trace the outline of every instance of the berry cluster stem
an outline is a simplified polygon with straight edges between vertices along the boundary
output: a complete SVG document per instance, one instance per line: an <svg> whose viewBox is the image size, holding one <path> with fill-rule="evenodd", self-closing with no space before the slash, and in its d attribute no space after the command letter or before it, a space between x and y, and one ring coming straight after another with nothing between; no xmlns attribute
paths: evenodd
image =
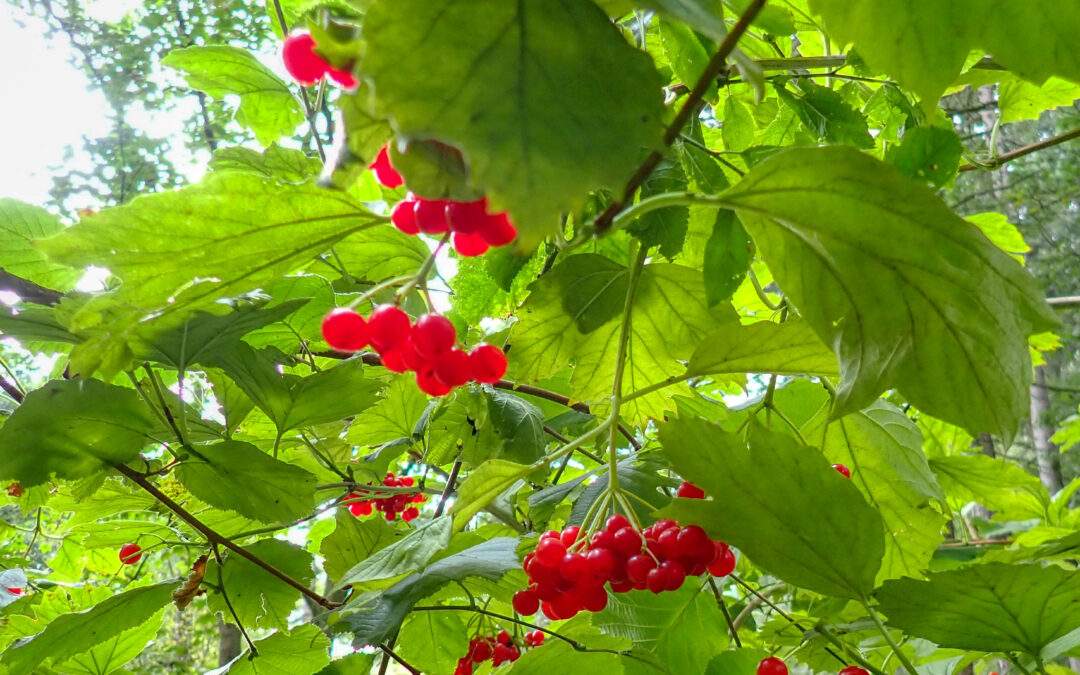
<svg viewBox="0 0 1080 675"><path fill-rule="evenodd" d="M624 305L612 389L610 418L615 421L610 428L608 463L609 492L616 497L619 493L618 468L618 421L622 402L623 390L623 379L629 346L631 330L633 304L637 286L647 257L648 248L633 242L631 246L633 262L630 269L626 295Z"/></svg>
<svg viewBox="0 0 1080 675"><path fill-rule="evenodd" d="M908 672L913 674L918 671L915 667L904 653L899 645L891 635L867 600L864 596L860 601L871 619L884 639L898 659Z"/></svg>

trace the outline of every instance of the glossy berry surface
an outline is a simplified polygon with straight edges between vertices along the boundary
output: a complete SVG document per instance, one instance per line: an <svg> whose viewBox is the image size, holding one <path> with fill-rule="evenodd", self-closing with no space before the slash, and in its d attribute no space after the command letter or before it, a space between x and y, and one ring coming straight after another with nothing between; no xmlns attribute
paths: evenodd
<svg viewBox="0 0 1080 675"><path fill-rule="evenodd" d="M476 234L485 226L488 215L486 209L486 200L482 199L477 201L467 202L461 202L453 201L448 203L445 209L446 219L450 227L455 233L468 234Z"/></svg>
<svg viewBox="0 0 1080 675"><path fill-rule="evenodd" d="M839 671L839 675L870 675L869 671L861 667L852 665L854 666L848 666Z"/></svg>
<svg viewBox="0 0 1080 675"><path fill-rule="evenodd" d="M331 348L340 351L359 351L368 345L369 341L367 321L355 311L345 308L339 308L332 311L322 320L321 329L323 338Z"/></svg>
<svg viewBox="0 0 1080 675"><path fill-rule="evenodd" d="M425 314L418 319L412 330L411 338L417 352L423 357L429 359L435 359L450 351L456 340L456 330L451 322L444 316L437 314Z"/></svg>
<svg viewBox="0 0 1080 675"><path fill-rule="evenodd" d="M490 245L479 235L454 232L452 236L452 244L456 252L463 257L474 257L482 255L490 249Z"/></svg>
<svg viewBox="0 0 1080 675"><path fill-rule="evenodd" d="M492 345L482 344L474 348L469 354L473 378L477 381L482 383L493 384L497 382L505 375L508 365L507 357L501 349Z"/></svg>
<svg viewBox="0 0 1080 675"><path fill-rule="evenodd" d="M142 556L141 549L139 545L133 543L129 543L124 545L120 548L118 556L122 564L132 565L138 563Z"/></svg>
<svg viewBox="0 0 1080 675"><path fill-rule="evenodd" d="M851 475L851 471L850 468L843 464L838 463L832 465L832 468L845 477L850 479Z"/></svg>
<svg viewBox="0 0 1080 675"><path fill-rule="evenodd" d="M708 572L714 576L721 577L726 576L735 570L736 562L736 558L734 553L726 543L720 542L715 542L715 555L713 561L708 567Z"/></svg>
<svg viewBox="0 0 1080 675"><path fill-rule="evenodd" d="M400 231L409 235L415 235L421 233L417 224L415 214L415 201L409 200L404 200L395 205L391 212L391 223Z"/></svg>
<svg viewBox="0 0 1080 675"><path fill-rule="evenodd" d="M676 495L681 498L692 499L704 499L706 495L705 491L697 485L687 481L683 481L677 488Z"/></svg>
<svg viewBox="0 0 1080 675"><path fill-rule="evenodd" d="M756 675L788 675L788 669L784 661L776 657L768 657L760 661L756 670Z"/></svg>
<svg viewBox="0 0 1080 675"><path fill-rule="evenodd" d="M446 202L439 200L426 200L422 199L415 202L414 209L415 221L421 233L432 235L443 234L450 230L445 215Z"/></svg>
<svg viewBox="0 0 1080 675"><path fill-rule="evenodd" d="M461 386L468 382L471 377L471 363L468 354L458 349L454 348L438 357L434 366L435 377L448 386L453 387Z"/></svg>
<svg viewBox="0 0 1080 675"><path fill-rule="evenodd" d="M531 616L539 611L540 601L536 593L530 590L524 590L515 593L512 599L512 604L515 611L519 614L525 616Z"/></svg>
<svg viewBox="0 0 1080 675"><path fill-rule="evenodd" d="M403 178L391 163L388 146L383 146L378 153L376 157L369 167L373 172L377 181L383 186L390 189L394 189L399 187L404 184Z"/></svg>
<svg viewBox="0 0 1080 675"><path fill-rule="evenodd" d="M321 80L330 68L329 64L315 52L315 40L308 32L299 32L288 37L284 42L282 50L282 57L285 68L292 78L301 85L309 86Z"/></svg>
<svg viewBox="0 0 1080 675"><path fill-rule="evenodd" d="M409 317L404 311L394 305L380 305L370 316L368 320L369 339L372 345L381 353L394 348L405 340L409 335L411 328Z"/></svg>

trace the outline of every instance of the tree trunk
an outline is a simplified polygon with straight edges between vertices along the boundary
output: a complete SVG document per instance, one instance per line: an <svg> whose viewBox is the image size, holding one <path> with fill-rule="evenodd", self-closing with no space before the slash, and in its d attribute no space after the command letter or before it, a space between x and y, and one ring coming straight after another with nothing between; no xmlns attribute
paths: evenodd
<svg viewBox="0 0 1080 675"><path fill-rule="evenodd" d="M1047 420L1050 408L1048 392L1046 388L1045 367L1041 365L1035 369L1035 381L1031 388L1030 421L1033 441L1040 479L1052 496L1064 487L1060 469L1058 448L1049 440L1054 432Z"/></svg>
<svg viewBox="0 0 1080 675"><path fill-rule="evenodd" d="M241 654L241 635L237 627L230 623L224 621L218 616L218 629L219 633L218 650L218 655L219 667L228 663Z"/></svg>

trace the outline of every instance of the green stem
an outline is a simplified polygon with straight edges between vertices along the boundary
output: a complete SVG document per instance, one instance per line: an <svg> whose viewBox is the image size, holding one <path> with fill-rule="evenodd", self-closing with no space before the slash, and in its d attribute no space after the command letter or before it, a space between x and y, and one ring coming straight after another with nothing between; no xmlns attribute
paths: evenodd
<svg viewBox="0 0 1080 675"><path fill-rule="evenodd" d="M448 242L450 237L448 232L440 241L413 278L399 289L394 296L398 302L414 288L421 283L426 283L426 278L434 265L438 254L441 250Z"/></svg>
<svg viewBox="0 0 1080 675"><path fill-rule="evenodd" d="M910 675L917 675L917 670L915 667L903 652L900 647L892 637L887 629L869 603L869 602L864 596L860 601L877 628L898 659Z"/></svg>
<svg viewBox="0 0 1080 675"><path fill-rule="evenodd" d="M646 214L656 210L677 206L699 204L719 206L724 206L722 198L682 191L678 192L662 193L643 199L622 211L612 220L611 229L617 229L634 221Z"/></svg>
<svg viewBox="0 0 1080 675"><path fill-rule="evenodd" d="M633 304L637 286L647 257L648 247L640 246L633 258L624 305L611 396L611 418L618 421L622 402L622 387L631 330ZM608 461L609 491L614 495L619 494L618 469L618 429L614 423L610 430Z"/></svg>

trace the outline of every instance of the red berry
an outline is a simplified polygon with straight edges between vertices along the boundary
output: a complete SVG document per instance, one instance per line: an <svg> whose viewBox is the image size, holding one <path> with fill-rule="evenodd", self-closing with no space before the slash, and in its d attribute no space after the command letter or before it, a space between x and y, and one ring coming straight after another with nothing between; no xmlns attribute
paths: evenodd
<svg viewBox="0 0 1080 675"><path fill-rule="evenodd" d="M432 372L436 363L422 355L417 351L412 333L397 349L401 354L402 360L408 369L417 372Z"/></svg>
<svg viewBox="0 0 1080 675"><path fill-rule="evenodd" d="M322 321L321 330L324 339L330 347L338 351L358 351L364 348L369 342L367 321L352 309L344 308L338 308L331 311Z"/></svg>
<svg viewBox="0 0 1080 675"><path fill-rule="evenodd" d="M505 662L514 660L514 649L507 645L501 643L496 645L493 651L492 662L493 666L498 666Z"/></svg>
<svg viewBox="0 0 1080 675"><path fill-rule="evenodd" d="M138 562L141 558L141 547L134 543L130 543L123 545L119 551L119 558L122 563L130 565Z"/></svg>
<svg viewBox="0 0 1080 675"><path fill-rule="evenodd" d="M658 594L667 589L668 582L666 570L656 567L648 572L645 580L647 588L654 594Z"/></svg>
<svg viewBox="0 0 1080 675"><path fill-rule="evenodd" d="M536 647L540 646L543 644L546 637L545 633L539 630L535 630L526 634L526 642L529 646Z"/></svg>
<svg viewBox="0 0 1080 675"><path fill-rule="evenodd" d="M535 592L528 590L525 590L515 593L512 599L512 604L515 611L519 614L525 616L530 616L536 613L539 609L540 601Z"/></svg>
<svg viewBox="0 0 1080 675"><path fill-rule="evenodd" d="M446 233L449 229L445 213L446 202L442 200L429 200L420 198L415 202L414 211L417 226L421 232L431 235Z"/></svg>
<svg viewBox="0 0 1080 675"><path fill-rule="evenodd" d="M618 563L614 554L608 548L594 548L587 553L585 557L589 567L589 573L591 577L601 583L610 579L615 572Z"/></svg>
<svg viewBox="0 0 1080 675"><path fill-rule="evenodd" d="M565 527L560 535L560 539L564 545L568 548L576 542L580 532L580 527L575 525Z"/></svg>
<svg viewBox="0 0 1080 675"><path fill-rule="evenodd" d="M567 619L571 618L577 614L582 608L578 597L571 593L562 593L552 603L553 608L560 618Z"/></svg>
<svg viewBox="0 0 1080 675"><path fill-rule="evenodd" d="M416 374L416 380L418 388L425 393L434 397L440 397L450 393L452 387L448 386L434 376L434 373L427 371L418 371Z"/></svg>
<svg viewBox="0 0 1080 675"><path fill-rule="evenodd" d="M452 236L452 241L455 251L463 257L474 257L481 256L489 250L490 246L483 238L478 235L455 232Z"/></svg>
<svg viewBox="0 0 1080 675"><path fill-rule="evenodd" d="M660 565L658 569L663 570L666 582L666 590L673 591L681 587L684 582L686 575L685 567L679 562L672 560L665 560Z"/></svg>
<svg viewBox="0 0 1080 675"><path fill-rule="evenodd" d="M695 525L689 525L681 530L677 535L676 546L679 558L687 563L687 566L692 566L696 563L707 564L715 558L715 546L703 529Z"/></svg>
<svg viewBox="0 0 1080 675"><path fill-rule="evenodd" d="M566 548L559 538L546 538L540 540L535 550L536 560L543 565L549 567L556 568L562 564L563 558L566 553Z"/></svg>
<svg viewBox="0 0 1080 675"><path fill-rule="evenodd" d="M736 558L733 552L727 544L723 542L714 542L715 556L713 560L707 568L710 574L720 577L728 575L735 569L736 563Z"/></svg>
<svg viewBox="0 0 1080 675"><path fill-rule="evenodd" d="M482 639L478 639L472 644L470 651L470 655L473 661L477 663L480 663L491 658L492 652L492 647L490 643Z"/></svg>
<svg viewBox="0 0 1080 675"><path fill-rule="evenodd" d="M664 530L657 538L657 548L659 552L659 556L665 559L674 558L678 556L679 552L677 540L681 529L677 527Z"/></svg>
<svg viewBox="0 0 1080 675"><path fill-rule="evenodd" d="M642 545L642 539L641 534L629 526L620 529L613 534L613 543L615 550L625 556L631 556L640 552Z"/></svg>
<svg viewBox="0 0 1080 675"><path fill-rule="evenodd" d="M394 189L400 187L404 182L402 177L393 166L390 159L388 146L383 146L379 151L375 159L369 166L373 172L377 181L386 188Z"/></svg>
<svg viewBox="0 0 1080 675"><path fill-rule="evenodd" d="M508 631L504 629L497 634L496 639L498 643L507 646L512 646L513 641Z"/></svg>
<svg viewBox="0 0 1080 675"><path fill-rule="evenodd" d="M662 519L655 522L651 527L655 532L657 536L665 530L678 527L678 524L674 520L668 519Z"/></svg>
<svg viewBox="0 0 1080 675"><path fill-rule="evenodd" d="M455 669L453 675L473 675L472 663L465 657L459 660Z"/></svg>
<svg viewBox="0 0 1080 675"><path fill-rule="evenodd" d="M621 514L614 514L606 522L604 530L612 534L621 529L630 526L629 520Z"/></svg>
<svg viewBox="0 0 1080 675"><path fill-rule="evenodd" d="M635 583L647 582L647 574L657 567L657 563L650 555L643 553L639 553L628 558L626 564L626 572L629 579Z"/></svg>
<svg viewBox="0 0 1080 675"><path fill-rule="evenodd" d="M327 73L331 80L346 89L355 89L358 85L358 81L350 69L340 69L329 67Z"/></svg>
<svg viewBox="0 0 1080 675"><path fill-rule="evenodd" d="M599 612L604 610L608 603L608 595L603 586L595 586L582 590L582 603L585 609L591 612Z"/></svg>
<svg viewBox="0 0 1080 675"><path fill-rule="evenodd" d="M456 233L467 234L476 234L485 226L488 215L486 209L486 198L470 202L462 202L452 201L447 204L445 211L447 221L451 230Z"/></svg>
<svg viewBox="0 0 1080 675"><path fill-rule="evenodd" d="M23 589L18 587L6 587L5 590L12 595L19 596L23 594Z"/></svg>
<svg viewBox="0 0 1080 675"><path fill-rule="evenodd" d="M391 305L381 305L375 309L368 320L368 331L371 344L380 354L394 348L400 344L408 337L411 327L408 315L398 307Z"/></svg>
<svg viewBox="0 0 1080 675"><path fill-rule="evenodd" d="M848 666L840 670L838 675L870 675L869 671L866 670L858 666Z"/></svg>
<svg viewBox="0 0 1080 675"><path fill-rule="evenodd" d="M623 581L614 581L610 582L610 587L613 593L624 593L634 589L635 583L628 580Z"/></svg>
<svg viewBox="0 0 1080 675"><path fill-rule="evenodd" d="M356 517L370 515L373 511L373 506L371 500L367 500L363 501L356 501L348 504L348 508L351 514ZM349 497L351 498L358 496L354 494Z"/></svg>
<svg viewBox="0 0 1080 675"><path fill-rule="evenodd" d="M391 212L391 222L398 230L406 234L411 235L419 234L420 230L416 222L415 211L415 200L407 199L396 204Z"/></svg>
<svg viewBox="0 0 1080 675"><path fill-rule="evenodd" d="M835 470L846 478L851 478L851 472L850 468L843 464L838 463L831 465Z"/></svg>
<svg viewBox="0 0 1080 675"><path fill-rule="evenodd" d="M405 487L412 487L415 485L415 481L413 477L409 476L404 476L399 479L400 486Z"/></svg>
<svg viewBox="0 0 1080 675"><path fill-rule="evenodd" d="M706 495L705 491L697 485L687 481L683 481L679 486L676 493L678 497L690 499L704 499Z"/></svg>
<svg viewBox="0 0 1080 675"><path fill-rule="evenodd" d="M489 216L480 230L480 234L488 244L494 247L501 246L511 243L517 237L517 231L505 213L501 213L495 215Z"/></svg>
<svg viewBox="0 0 1080 675"><path fill-rule="evenodd" d="M409 368L403 357L402 349L387 351L382 354L382 365L391 372L400 373L406 372Z"/></svg>
<svg viewBox="0 0 1080 675"><path fill-rule="evenodd" d="M504 352L496 346L485 344L475 346L469 354L473 379L480 383L495 384L505 375L508 366L508 362Z"/></svg>
<svg viewBox="0 0 1080 675"><path fill-rule="evenodd" d="M315 40L308 32L301 32L292 35L285 39L282 50L282 56L285 68L296 82L305 86L309 86L321 80L330 67L328 63L315 53Z"/></svg>
<svg viewBox="0 0 1080 675"><path fill-rule="evenodd" d="M563 577L570 580L575 581L586 579L590 574L591 567L586 559L585 554L581 553L571 553L567 552L564 556L561 562L560 570Z"/></svg>
<svg viewBox="0 0 1080 675"><path fill-rule="evenodd" d="M406 522L410 522L415 519L419 516L419 510L414 507L410 507L405 509L402 513L402 519Z"/></svg>
<svg viewBox="0 0 1080 675"><path fill-rule="evenodd" d="M780 659L776 657L768 657L759 662L755 675L788 675L788 669L785 663Z"/></svg>
<svg viewBox="0 0 1080 675"><path fill-rule="evenodd" d="M413 328L411 336L413 344L420 355L430 359L440 358L454 346L456 339L456 331L453 324L443 315L429 313L420 317Z"/></svg>
<svg viewBox="0 0 1080 675"><path fill-rule="evenodd" d="M541 610L545 617L553 621L561 619L554 607L551 601L543 601L541 604Z"/></svg>

